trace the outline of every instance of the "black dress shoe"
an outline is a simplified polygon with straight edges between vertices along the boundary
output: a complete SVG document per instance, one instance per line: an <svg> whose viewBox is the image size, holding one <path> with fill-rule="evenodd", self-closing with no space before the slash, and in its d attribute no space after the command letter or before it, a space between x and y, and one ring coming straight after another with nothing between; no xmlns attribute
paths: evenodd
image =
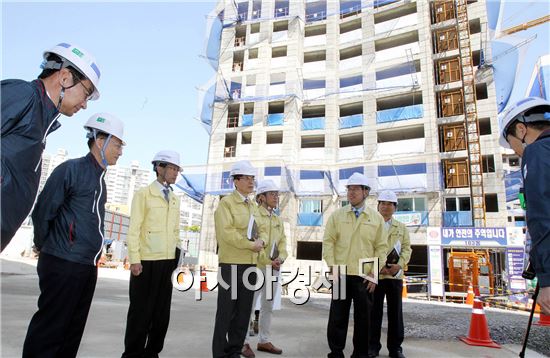
<svg viewBox="0 0 550 358"><path fill-rule="evenodd" d="M378 352L370 351L368 353L368 358L373 358L378 357L379 353Z"/></svg>
<svg viewBox="0 0 550 358"><path fill-rule="evenodd" d="M406 358L404 354L402 352L398 351L397 352L393 352L389 353L389 357L392 358Z"/></svg>

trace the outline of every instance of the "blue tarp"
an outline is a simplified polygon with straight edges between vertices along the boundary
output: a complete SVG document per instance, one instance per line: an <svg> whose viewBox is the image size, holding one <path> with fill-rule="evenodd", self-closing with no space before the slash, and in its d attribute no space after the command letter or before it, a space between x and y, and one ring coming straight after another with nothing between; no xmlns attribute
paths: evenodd
<svg viewBox="0 0 550 358"><path fill-rule="evenodd" d="M415 68L413 64L409 62L401 64L392 67L381 70L376 72L376 79L377 81L385 79L404 75L408 75L416 72Z"/></svg>
<svg viewBox="0 0 550 358"><path fill-rule="evenodd" d="M324 179L324 176L325 172L320 170L300 170L300 180L305 180L320 179Z"/></svg>
<svg viewBox="0 0 550 358"><path fill-rule="evenodd" d="M472 227L472 215L471 211L447 211L442 213L443 215L443 227Z"/></svg>
<svg viewBox="0 0 550 358"><path fill-rule="evenodd" d="M243 114L241 118L242 118L241 126L252 126L253 124L253 114Z"/></svg>
<svg viewBox="0 0 550 358"><path fill-rule="evenodd" d="M421 174L425 174L427 171L426 163L414 163L416 164L394 165L388 165L386 166L382 165L378 166L378 177L389 176L397 176L406 175Z"/></svg>
<svg viewBox="0 0 550 358"><path fill-rule="evenodd" d="M422 103L417 105L414 105L377 111L377 123L384 123L405 120L423 117L423 107Z"/></svg>
<svg viewBox="0 0 550 358"><path fill-rule="evenodd" d="M281 174L281 167L265 167L264 170L264 175L267 176L280 176Z"/></svg>
<svg viewBox="0 0 550 358"><path fill-rule="evenodd" d="M339 172L339 179L343 180L348 179L352 174L357 172L363 174L364 174L364 167L352 167L350 168L340 169Z"/></svg>
<svg viewBox="0 0 550 358"><path fill-rule="evenodd" d="M323 215L322 213L298 213L297 218L297 225L300 226L320 226L322 225L322 221Z"/></svg>
<svg viewBox="0 0 550 358"><path fill-rule="evenodd" d="M325 127L325 117L316 117L312 118L303 118L302 121L302 127L301 125L302 130L309 130L324 129Z"/></svg>
<svg viewBox="0 0 550 358"><path fill-rule="evenodd" d="M268 114L267 119L267 124L268 126L272 126L283 125L284 123L284 113L275 113L273 114Z"/></svg>
<svg viewBox="0 0 550 358"><path fill-rule="evenodd" d="M517 171L505 173L504 183L505 185L506 198L506 202L510 202L518 199L519 189L521 188L523 180L522 179L521 170L517 170Z"/></svg>
<svg viewBox="0 0 550 358"><path fill-rule="evenodd" d="M315 89L326 88L326 80L322 79L318 80L310 79L304 79L303 82L303 88L304 90Z"/></svg>
<svg viewBox="0 0 550 358"><path fill-rule="evenodd" d="M205 173L201 174L192 174L183 173L181 176L181 180L175 184L179 188L184 191L187 195L196 201L202 204L204 200L205 191L206 175Z"/></svg>
<svg viewBox="0 0 550 358"><path fill-rule="evenodd" d="M353 86L355 85L362 84L362 75L358 75L354 76L345 78L340 78L339 83L341 89L347 87Z"/></svg>
<svg viewBox="0 0 550 358"><path fill-rule="evenodd" d="M340 128L339 126L340 129L356 127L364 125L363 124L363 114L356 114L354 115L347 116L341 117L339 118Z"/></svg>

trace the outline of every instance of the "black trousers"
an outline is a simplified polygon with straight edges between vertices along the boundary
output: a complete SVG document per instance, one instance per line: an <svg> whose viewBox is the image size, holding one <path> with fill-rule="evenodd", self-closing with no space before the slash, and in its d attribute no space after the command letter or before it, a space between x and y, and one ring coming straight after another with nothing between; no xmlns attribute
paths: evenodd
<svg viewBox="0 0 550 358"><path fill-rule="evenodd" d="M246 288L243 281L244 271L250 267L256 267L256 265L248 264L234 264L237 274L237 282L232 282L231 277L231 268L232 264L220 264L219 268L222 280L231 285L227 289L218 284L217 308L212 346L213 358L224 357L239 358L246 336L253 303L254 291ZM248 282L253 286L256 282L257 276L254 271L248 278ZM232 299L231 294L231 289L236 284L237 299Z"/></svg>
<svg viewBox="0 0 550 358"><path fill-rule="evenodd" d="M367 284L361 276L345 275L346 283L346 299L332 300L331 302L327 332L328 343L331 351L328 355L329 358L339 358L344 357L343 351L345 347L348 327L351 304L353 300L354 308L354 315L353 350L352 357L359 358L368 357L368 335L370 308L372 304L372 294L367 292Z"/></svg>
<svg viewBox="0 0 550 358"><path fill-rule="evenodd" d="M158 353L162 351L166 334L169 326L172 291L171 275L177 264L178 255L175 259L148 261L142 261L142 273L138 276L131 275L129 285L129 291L130 303L128 311L125 338L124 337L125 351L121 357L158 357Z"/></svg>
<svg viewBox="0 0 550 358"><path fill-rule="evenodd" d="M404 328L402 308L402 292L403 284L402 280L392 279L381 279L376 287L374 294L373 306L371 314L369 346L371 352L379 352L382 346L380 342L381 332L381 328L383 317L383 311L384 297L386 297L387 303L388 331L387 338L387 347L389 352L393 353L398 351L402 352L401 346L404 339Z"/></svg>
<svg viewBox="0 0 550 358"><path fill-rule="evenodd" d="M37 269L39 278L40 294L38 301L38 310L33 316L29 325L23 348L23 357L76 357L84 330L95 289L97 278L97 266L74 263L51 255L41 253L38 260Z"/></svg>

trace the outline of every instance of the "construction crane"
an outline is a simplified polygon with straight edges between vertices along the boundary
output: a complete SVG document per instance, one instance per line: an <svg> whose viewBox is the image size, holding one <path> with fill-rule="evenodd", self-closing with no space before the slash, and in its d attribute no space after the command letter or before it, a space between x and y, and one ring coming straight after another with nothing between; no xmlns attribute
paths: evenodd
<svg viewBox="0 0 550 358"><path fill-rule="evenodd" d="M550 15L545 15L545 16L526 22L509 28L501 31L501 34L508 35L518 32L526 30L532 27L537 26L550 21Z"/></svg>

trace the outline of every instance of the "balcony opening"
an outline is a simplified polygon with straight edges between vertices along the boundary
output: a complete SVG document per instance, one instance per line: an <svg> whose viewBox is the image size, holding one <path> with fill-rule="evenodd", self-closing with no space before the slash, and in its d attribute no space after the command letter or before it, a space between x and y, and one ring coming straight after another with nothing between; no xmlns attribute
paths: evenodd
<svg viewBox="0 0 550 358"><path fill-rule="evenodd" d="M234 46L237 47L245 45L246 41L246 26L237 26L235 32L235 39Z"/></svg>
<svg viewBox="0 0 550 358"><path fill-rule="evenodd" d="M270 102L268 106L268 113L271 114L284 113L284 101L277 101L275 102Z"/></svg>
<svg viewBox="0 0 550 358"><path fill-rule="evenodd" d="M476 84L476 100L480 100L487 99L488 97L487 84L485 83L480 83Z"/></svg>
<svg viewBox="0 0 550 358"><path fill-rule="evenodd" d="M253 0L252 5L252 19L257 19L261 17L261 9L262 1L260 0Z"/></svg>
<svg viewBox="0 0 550 358"><path fill-rule="evenodd" d="M241 137L241 144L251 144L252 140L252 132L248 131L244 132L242 132Z"/></svg>
<svg viewBox="0 0 550 358"><path fill-rule="evenodd" d="M436 80L437 84L442 84L454 82L461 80L461 72L460 61L459 57L455 57L457 58L446 59L436 62Z"/></svg>
<svg viewBox="0 0 550 358"><path fill-rule="evenodd" d="M476 34L481 32L481 29L480 18L476 18L469 21L469 26L470 34Z"/></svg>
<svg viewBox="0 0 550 358"><path fill-rule="evenodd" d="M377 132L377 143L382 143L399 141L413 139L425 138L424 129L424 125L419 125L415 126L403 127L396 129L392 128L392 129L381 130Z"/></svg>
<svg viewBox="0 0 550 358"><path fill-rule="evenodd" d="M340 50L340 59L341 61L349 58L360 56L362 55L362 46L360 45L356 45L358 46L354 46L344 49Z"/></svg>
<svg viewBox="0 0 550 358"><path fill-rule="evenodd" d="M289 14L289 0L276 0L275 3L274 13L274 17L281 17L288 16Z"/></svg>
<svg viewBox="0 0 550 358"><path fill-rule="evenodd" d="M495 168L494 155L486 155L482 156L482 172L485 173L493 173L495 172Z"/></svg>
<svg viewBox="0 0 550 358"><path fill-rule="evenodd" d="M474 66L478 66L480 65L480 61L481 51L479 50L475 50L477 51L472 51L472 65Z"/></svg>
<svg viewBox="0 0 550 358"><path fill-rule="evenodd" d="M306 106L302 108L302 116L303 118L307 118L324 117L325 115L325 105L318 105L316 106Z"/></svg>
<svg viewBox="0 0 550 358"><path fill-rule="evenodd" d="M455 124L451 124L443 125L439 127L440 152L449 152L462 150L466 150L466 143L465 130L464 123L457 123Z"/></svg>
<svg viewBox="0 0 550 358"><path fill-rule="evenodd" d="M272 58L282 57L286 57L287 55L287 46L282 46L278 47L274 47L272 50Z"/></svg>
<svg viewBox="0 0 550 358"><path fill-rule="evenodd" d="M431 16L432 24L440 23L441 22L456 18L455 7L454 0L451 0L443 2L430 2Z"/></svg>
<svg viewBox="0 0 550 358"><path fill-rule="evenodd" d="M400 46L408 44L419 42L418 31L416 30L394 36L393 36L378 40L375 43L375 51L380 51Z"/></svg>
<svg viewBox="0 0 550 358"><path fill-rule="evenodd" d="M445 172L445 188L452 188L469 187L469 173L468 162L466 158L462 159L444 160L443 164Z"/></svg>
<svg viewBox="0 0 550 358"><path fill-rule="evenodd" d="M250 27L250 33L252 34L259 33L260 31L260 23L254 23L256 24L251 24Z"/></svg>
<svg viewBox="0 0 550 358"><path fill-rule="evenodd" d="M322 0L320 1L311 1L306 2L306 6L305 13L306 22L313 22L318 21L325 20L327 16L326 12L327 8L326 0Z"/></svg>
<svg viewBox="0 0 550 358"><path fill-rule="evenodd" d="M361 23L361 19L356 19L354 20L345 22L345 23L340 24L340 31L339 29L340 34L342 34L353 31L354 30L361 29L362 27Z"/></svg>
<svg viewBox="0 0 550 358"><path fill-rule="evenodd" d="M486 117L488 118L480 118L478 121L479 125L479 129L480 135L490 135L492 132L491 127L491 123L490 118Z"/></svg>
<svg viewBox="0 0 550 358"><path fill-rule="evenodd" d="M462 92L462 89L458 90L440 92L437 98L438 100L438 117L446 117L460 115L464 113L464 100Z"/></svg>
<svg viewBox="0 0 550 358"><path fill-rule="evenodd" d="M309 37L322 35L326 34L326 25L324 24L320 25L314 25L305 27L305 37Z"/></svg>
<svg viewBox="0 0 550 358"><path fill-rule="evenodd" d="M228 128L235 128L239 126L239 120L240 104L231 104L228 106L227 127Z"/></svg>
<svg viewBox="0 0 550 358"><path fill-rule="evenodd" d="M237 99L241 97L242 85L242 78L240 77L235 77L237 78L232 78L230 85L230 97L233 99Z"/></svg>
<svg viewBox="0 0 550 358"><path fill-rule="evenodd" d="M239 72L244 70L243 62L244 60L244 50L240 50L242 51L235 51L233 54L233 64L232 68L233 72Z"/></svg>
<svg viewBox="0 0 550 358"><path fill-rule="evenodd" d="M458 37L457 33L456 28L449 28L451 29L446 29L433 32L433 39L432 37L433 43L434 53L439 53L453 50L458 49Z"/></svg>
<svg viewBox="0 0 550 358"><path fill-rule="evenodd" d="M361 13L361 0L341 0L340 3L340 19L345 18L347 17L356 15Z"/></svg>
<svg viewBox="0 0 550 358"><path fill-rule="evenodd" d="M252 48L248 50L249 56L248 58L251 59L257 59L258 57L258 52L259 54L258 48Z"/></svg>
<svg viewBox="0 0 550 358"><path fill-rule="evenodd" d="M288 21L279 21L273 23L273 32L287 31L288 29Z"/></svg>
<svg viewBox="0 0 550 358"><path fill-rule="evenodd" d="M235 157L236 153L237 133L226 133L225 138L224 153L224 157L228 158L229 157Z"/></svg>
<svg viewBox="0 0 550 358"><path fill-rule="evenodd" d="M314 62L319 61L325 61L326 59L326 50L320 50L318 51L305 52L304 55L304 63Z"/></svg>
<svg viewBox="0 0 550 358"><path fill-rule="evenodd" d="M314 135L310 136L302 136L301 139L301 148L321 148L325 147L325 136L323 135Z"/></svg>
<svg viewBox="0 0 550 358"><path fill-rule="evenodd" d="M245 2L241 2L237 3L237 11L238 17L240 21L244 21L248 20L248 1L243 1Z"/></svg>
<svg viewBox="0 0 550 358"><path fill-rule="evenodd" d="M448 197L450 198L445 198L445 211L470 211L471 209L470 198L468 197Z"/></svg>
<svg viewBox="0 0 550 358"><path fill-rule="evenodd" d="M415 1L411 3L407 4L398 7L391 10L377 13L374 14L374 23L376 24L400 18L417 12L417 6Z"/></svg>
<svg viewBox="0 0 550 358"><path fill-rule="evenodd" d="M355 146L361 146L364 144L364 140L363 133L361 132L359 133L347 134L339 136L339 147L341 148Z"/></svg>
<svg viewBox="0 0 550 358"><path fill-rule="evenodd" d="M404 95L396 96L381 98L377 99L377 111L397 108L415 105L422 104L422 92L415 92L413 93Z"/></svg>
<svg viewBox="0 0 550 358"><path fill-rule="evenodd" d="M363 102L355 102L353 103L343 104L339 106L339 113L340 117L350 116L352 115L363 114Z"/></svg>
<svg viewBox="0 0 550 358"><path fill-rule="evenodd" d="M268 110L267 123L265 123L269 126L282 125L284 124L284 108L285 104L284 101L278 101L274 102L270 102L268 106Z"/></svg>
<svg viewBox="0 0 550 358"><path fill-rule="evenodd" d="M486 212L499 212L498 199L497 194L486 194L484 195L485 201L485 206Z"/></svg>
<svg viewBox="0 0 550 358"><path fill-rule="evenodd" d="M271 132L266 132L266 144L282 144L283 142L283 131L269 131Z"/></svg>
<svg viewBox="0 0 550 358"><path fill-rule="evenodd" d="M244 104L244 113L245 115L249 114L253 114L254 110L254 102L249 102Z"/></svg>

